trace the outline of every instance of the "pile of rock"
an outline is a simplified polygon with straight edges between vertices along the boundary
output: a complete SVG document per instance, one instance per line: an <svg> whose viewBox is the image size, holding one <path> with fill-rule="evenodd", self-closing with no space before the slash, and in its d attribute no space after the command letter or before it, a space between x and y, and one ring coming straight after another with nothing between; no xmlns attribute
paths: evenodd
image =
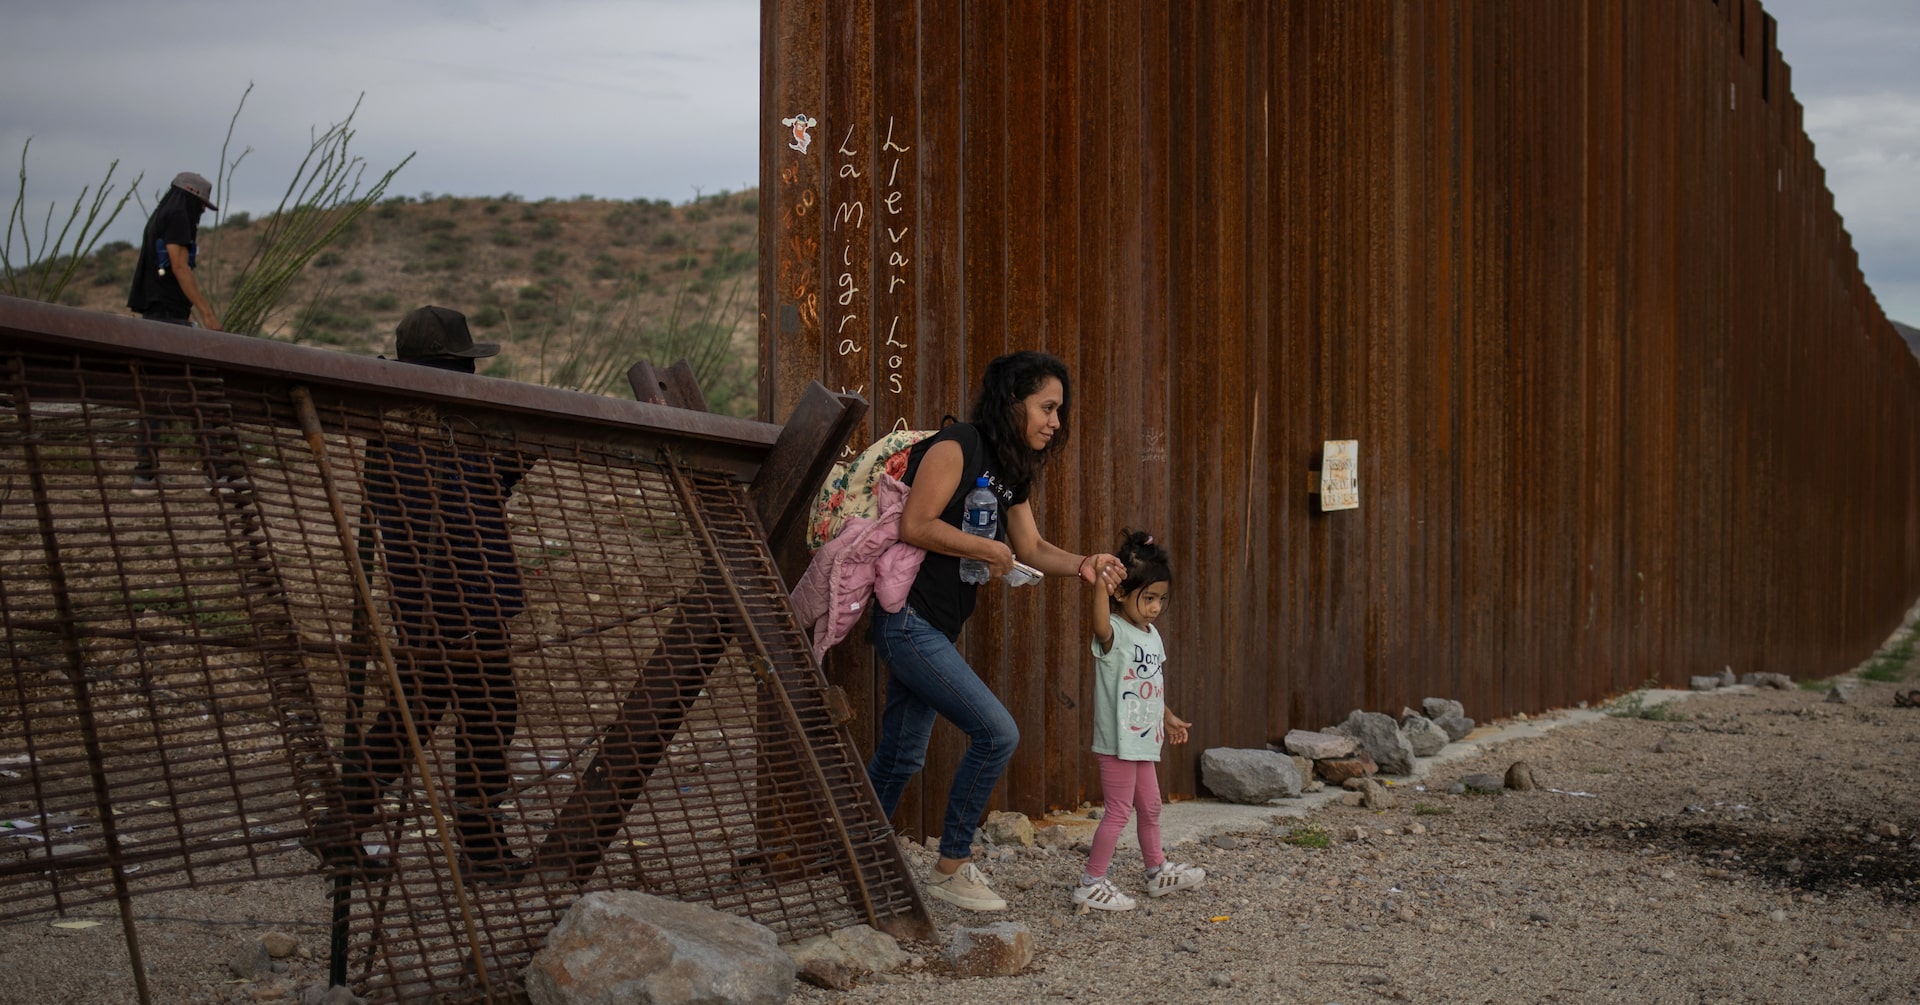
<svg viewBox="0 0 1920 1005"><path fill-rule="evenodd" d="M1404 708L1398 722L1386 714L1354 710L1343 723L1319 731L1289 730L1280 745L1263 750L1216 748L1205 751L1201 757L1202 782L1215 797L1232 802L1260 804L1297 796L1329 784L1367 791L1366 781L1376 774L1403 776L1413 773L1415 758L1433 756L1448 744L1463 739L1475 727L1459 702L1447 699L1425 698L1422 712Z"/></svg>
<svg viewBox="0 0 1920 1005"><path fill-rule="evenodd" d="M1738 684L1751 687L1793 690L1797 685L1790 676L1780 673L1752 672L1736 677L1730 667L1725 667L1720 674L1690 676L1689 681L1690 689L1697 692L1713 690Z"/></svg>

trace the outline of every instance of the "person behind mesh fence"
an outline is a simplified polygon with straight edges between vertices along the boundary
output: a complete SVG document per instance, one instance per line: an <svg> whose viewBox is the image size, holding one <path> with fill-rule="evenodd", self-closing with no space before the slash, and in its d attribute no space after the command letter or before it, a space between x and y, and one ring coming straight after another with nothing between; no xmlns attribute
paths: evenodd
<svg viewBox="0 0 1920 1005"><path fill-rule="evenodd" d="M444 722L455 730L454 822L464 869L480 875L510 873L524 861L512 854L499 820L499 804L512 783L505 755L518 721L518 702L509 650L508 621L524 608L523 583L513 552L506 514L511 493L531 463L519 454L481 451L425 429L418 440L392 437L369 444L366 489L390 594L399 678L422 742ZM476 360L498 353L498 344L473 342L464 315L448 308L429 306L410 311L396 329L396 357L406 363L473 374ZM363 820L370 820L377 788L398 780L411 760L398 704L391 700L363 735L359 774L348 772L348 803Z"/></svg>
<svg viewBox="0 0 1920 1005"><path fill-rule="evenodd" d="M219 209L211 202L212 186L205 177L193 172L182 172L176 176L146 224L127 300L128 307L144 319L191 327L197 309L201 328L220 331L220 320L195 279L194 270L197 265L197 232L200 218L207 209ZM151 417L140 420L135 445L136 461L132 482L134 492L144 494L160 489L159 448L163 423ZM223 480L235 477L234 472L222 472Z"/></svg>

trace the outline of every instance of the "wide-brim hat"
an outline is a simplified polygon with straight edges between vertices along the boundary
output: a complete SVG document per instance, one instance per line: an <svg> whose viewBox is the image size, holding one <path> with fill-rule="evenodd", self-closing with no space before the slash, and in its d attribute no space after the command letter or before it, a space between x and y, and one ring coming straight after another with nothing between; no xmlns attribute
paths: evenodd
<svg viewBox="0 0 1920 1005"><path fill-rule="evenodd" d="M410 311L400 322L396 330L396 356L401 360L426 357L478 358L493 356L500 351L498 343L474 343L465 316L454 309L435 306L424 306Z"/></svg>
<svg viewBox="0 0 1920 1005"><path fill-rule="evenodd" d="M172 183L173 187L181 189L197 197L210 209L218 211L219 207L211 202L212 187L208 179L197 173L189 171L177 174Z"/></svg>

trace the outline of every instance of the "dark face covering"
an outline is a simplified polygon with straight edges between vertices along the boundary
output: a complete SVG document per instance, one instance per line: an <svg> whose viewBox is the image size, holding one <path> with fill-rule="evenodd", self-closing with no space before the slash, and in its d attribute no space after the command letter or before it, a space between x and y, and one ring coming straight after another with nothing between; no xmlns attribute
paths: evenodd
<svg viewBox="0 0 1920 1005"><path fill-rule="evenodd" d="M476 361L471 358L434 356L432 357L418 357L402 360L404 362L441 369L471 374L476 373Z"/></svg>

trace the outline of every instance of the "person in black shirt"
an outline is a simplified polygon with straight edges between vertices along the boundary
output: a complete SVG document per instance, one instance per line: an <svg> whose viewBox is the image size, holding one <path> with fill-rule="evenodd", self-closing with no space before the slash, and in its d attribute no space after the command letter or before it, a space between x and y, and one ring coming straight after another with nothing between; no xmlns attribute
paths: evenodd
<svg viewBox="0 0 1920 1005"><path fill-rule="evenodd" d="M511 853L499 819L499 805L512 783L505 754L517 728L518 706L506 624L525 607L522 577L513 551L506 511L512 492L532 463L523 455L479 450L455 441L391 437L369 443L366 488L394 612L397 668L414 721L424 735L443 722L455 729L454 821L464 868L483 877L512 874L523 861ZM407 363L473 374L476 360L497 353L498 344L474 344L463 314L443 307L421 307L407 314L398 327L396 357ZM395 696L370 726L362 742L363 775L349 778L349 803L364 820L370 816L375 789L402 776L408 761L403 723Z"/></svg>
<svg viewBox="0 0 1920 1005"><path fill-rule="evenodd" d="M1072 575L1117 586L1125 569L1112 554L1073 555L1043 539L1027 501L1035 476L1069 439L1070 385L1066 364L1049 354L1029 351L1000 356L988 364L968 422L951 425L912 448L904 481L911 487L899 525L899 538L928 552L903 607L898 613L874 612L874 646L890 673L880 737L867 771L886 815L892 816L909 781L921 770L936 716L946 717L971 739L949 789L932 895L971 911L1003 910L1007 906L970 862L972 837L995 785L1017 746L1020 735L1013 717L963 658L954 643L974 609L977 588L959 580L959 563L964 557L982 560L996 579L1012 570L1015 557L1049 575ZM961 529L964 499L982 475L999 498L1001 515L996 538L975 537Z"/></svg>
<svg viewBox="0 0 1920 1005"><path fill-rule="evenodd" d="M211 186L207 179L195 172L181 172L175 179L147 222L128 298L128 307L146 319L190 327L194 309L199 311L201 328L220 330L220 320L200 289L192 271L197 261L197 223L205 210L219 208L210 202ZM152 493L160 487L158 444L162 429L162 420L148 416L139 421L132 486L136 493Z"/></svg>
<svg viewBox="0 0 1920 1005"><path fill-rule="evenodd" d="M196 283L193 270L197 262L197 230L200 217L206 209L219 209L210 202L211 186L207 179L195 172L181 172L176 178L146 224L128 300L129 308L147 319L182 325L190 325L192 312L198 310L201 328L220 330L220 320Z"/></svg>

